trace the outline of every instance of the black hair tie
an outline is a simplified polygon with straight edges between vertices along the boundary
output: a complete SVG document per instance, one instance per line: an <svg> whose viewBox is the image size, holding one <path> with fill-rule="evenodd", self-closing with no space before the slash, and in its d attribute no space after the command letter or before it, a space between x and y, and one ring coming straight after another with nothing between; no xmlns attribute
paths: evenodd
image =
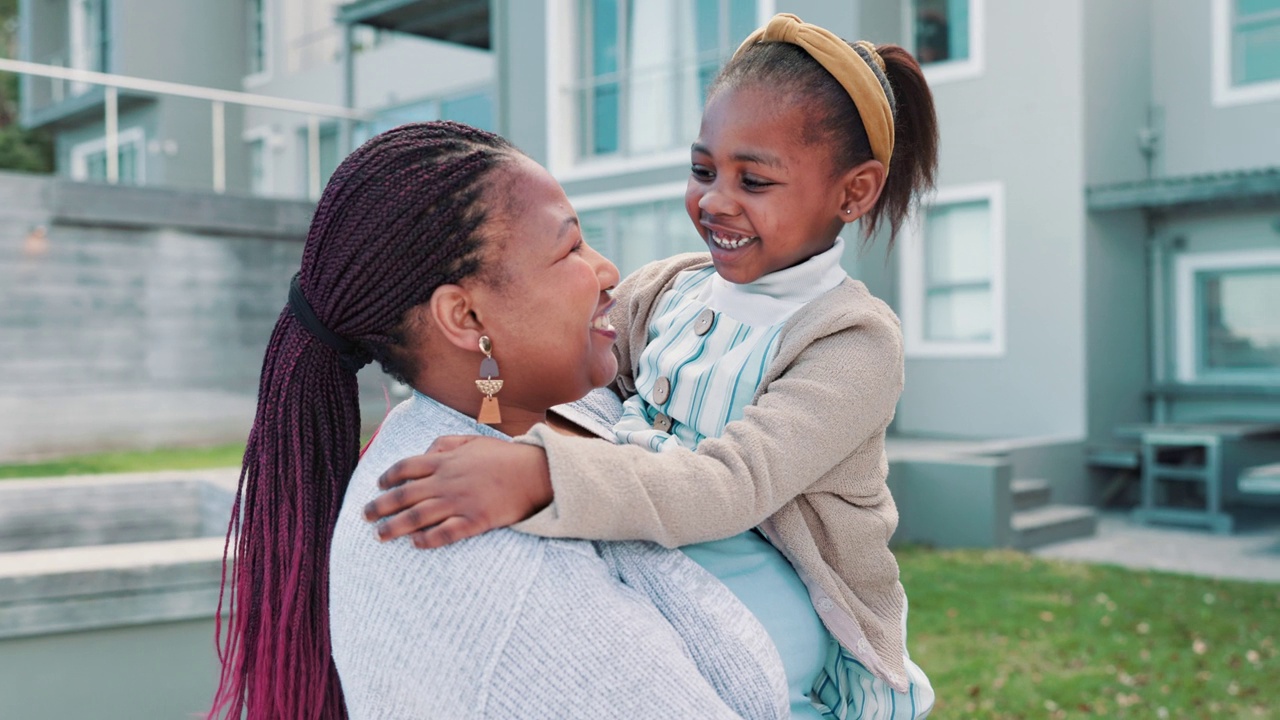
<svg viewBox="0 0 1280 720"><path fill-rule="evenodd" d="M372 361L372 358L355 344L329 330L319 319L303 294L299 285L299 274L295 274L291 280L288 299L288 303L292 313L304 327L319 340L337 353L342 364L354 374Z"/></svg>

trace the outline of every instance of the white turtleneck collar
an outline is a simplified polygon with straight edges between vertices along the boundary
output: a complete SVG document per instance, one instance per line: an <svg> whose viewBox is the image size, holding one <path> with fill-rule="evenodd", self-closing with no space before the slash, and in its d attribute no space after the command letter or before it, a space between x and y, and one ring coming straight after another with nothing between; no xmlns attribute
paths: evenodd
<svg viewBox="0 0 1280 720"><path fill-rule="evenodd" d="M782 322L802 306L839 285L848 275L840 263L844 248L844 241L838 237L831 248L797 265L765 275L750 283L736 284L728 282L717 274L702 288L701 299L708 307L746 325L767 326Z"/></svg>

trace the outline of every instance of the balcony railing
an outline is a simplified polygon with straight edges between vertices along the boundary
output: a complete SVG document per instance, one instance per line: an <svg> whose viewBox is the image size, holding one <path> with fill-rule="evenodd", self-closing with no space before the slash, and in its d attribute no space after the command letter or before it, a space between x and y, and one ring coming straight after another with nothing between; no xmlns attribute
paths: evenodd
<svg viewBox="0 0 1280 720"><path fill-rule="evenodd" d="M225 90L69 68L55 63L37 63L0 58L0 71L34 77L51 79L45 96L32 98L38 107L42 98L46 105L84 92L84 88L99 86L104 88L104 105L106 181L114 185L120 181L119 154L119 95L121 90L143 95L188 98L209 102L212 122L212 189L220 194L227 188L226 137L226 105L233 105L296 113L307 117L307 187L310 198L318 198L321 190L320 127L322 120L339 121L341 129L340 149L344 155L350 150L354 122L373 120L373 114L345 107Z"/></svg>

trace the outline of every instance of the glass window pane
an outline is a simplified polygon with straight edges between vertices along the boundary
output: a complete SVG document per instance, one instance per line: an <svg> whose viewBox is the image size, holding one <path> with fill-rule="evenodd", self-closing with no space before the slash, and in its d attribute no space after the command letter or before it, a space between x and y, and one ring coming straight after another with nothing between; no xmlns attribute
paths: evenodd
<svg viewBox="0 0 1280 720"><path fill-rule="evenodd" d="M914 0L915 55L921 64L967 59L969 55L969 0Z"/></svg>
<svg viewBox="0 0 1280 720"><path fill-rule="evenodd" d="M441 118L464 123L479 128L492 131L494 127L493 118L493 104L491 96L487 91L446 100L441 103Z"/></svg>
<svg viewBox="0 0 1280 720"><path fill-rule="evenodd" d="M90 180L106 180L107 175L106 162L106 151L100 151L86 155L85 159L86 167L86 178Z"/></svg>
<svg viewBox="0 0 1280 720"><path fill-rule="evenodd" d="M707 248L705 243L692 223L686 211L683 199L674 199L661 203L665 213L664 233L667 240L666 247L667 256L689 252L705 252Z"/></svg>
<svg viewBox="0 0 1280 720"><path fill-rule="evenodd" d="M618 268L624 276L646 264L662 257L662 233L656 206L652 204L623 208L616 213L618 225Z"/></svg>
<svg viewBox="0 0 1280 720"><path fill-rule="evenodd" d="M729 7L728 45L721 54L726 58L757 28L756 9L756 0L728 0Z"/></svg>
<svg viewBox="0 0 1280 720"><path fill-rule="evenodd" d="M266 45L265 0L248 0L248 8L247 17L249 26L248 31L248 68L249 74L257 74L266 70Z"/></svg>
<svg viewBox="0 0 1280 720"><path fill-rule="evenodd" d="M925 336L927 340L960 342L990 341L992 333L992 305L990 288L964 288L931 292L926 298Z"/></svg>
<svg viewBox="0 0 1280 720"><path fill-rule="evenodd" d="M585 242L594 249L616 264L618 260L616 249L612 240L612 210L598 210L579 213L579 220L582 234Z"/></svg>
<svg viewBox="0 0 1280 720"><path fill-rule="evenodd" d="M119 147L118 156L118 174L119 182L123 184L140 184L138 162L140 149L137 143L128 143Z"/></svg>
<svg viewBox="0 0 1280 720"><path fill-rule="evenodd" d="M990 234L991 230L990 206L988 201L981 200L934 207L927 210L925 222L925 246L926 286L933 286L941 284L981 282L990 281L991 272Z"/></svg>
<svg viewBox="0 0 1280 720"><path fill-rule="evenodd" d="M264 140L254 140L249 143L250 177L250 189L253 194L258 195L266 194L266 153Z"/></svg>
<svg viewBox="0 0 1280 720"><path fill-rule="evenodd" d="M1280 80L1280 13L1276 13L1275 16L1266 21L1239 24L1236 29L1233 45L1234 66L1233 75L1235 83L1242 84Z"/></svg>
<svg viewBox="0 0 1280 720"><path fill-rule="evenodd" d="M1280 11L1280 0L1236 0L1236 9L1237 17L1244 17L1271 12Z"/></svg>
<svg viewBox="0 0 1280 720"><path fill-rule="evenodd" d="M1247 270L1201 274L1199 298L1203 322L1202 367L1209 370L1239 371L1244 370L1280 371L1280 314L1276 310L1280 305L1280 267L1263 270Z"/></svg>

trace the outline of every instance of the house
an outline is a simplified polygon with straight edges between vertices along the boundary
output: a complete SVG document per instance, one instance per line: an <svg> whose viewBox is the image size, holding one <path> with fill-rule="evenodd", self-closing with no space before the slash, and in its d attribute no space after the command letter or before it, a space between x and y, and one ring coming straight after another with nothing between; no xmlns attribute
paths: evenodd
<svg viewBox="0 0 1280 720"><path fill-rule="evenodd" d="M884 237L845 257L848 270L894 307L904 323L907 382L892 430L891 461L907 539L1022 546L1092 530L1092 507L1122 495L1136 500L1138 468L1173 464L1168 475L1200 480L1217 472L1227 501L1267 502L1236 491L1220 453L1238 453L1222 435L1161 447L1133 427L1151 423L1280 423L1280 0L1066 0L1049 4L988 0L361 0L338 6L290 0L170 3L164 23L193 23L229 40L220 44L184 31L182 50L129 40L137 0L23 0L23 50L34 59L61 52L74 67L104 61L119 74L181 74L182 80L367 109L373 118L354 127L250 108L229 133L243 138L238 175L256 193L303 192L312 157L327 171L350 144L385 125L431 117L484 118L556 175L577 207L586 237L627 272L650 260L701 246L682 208L689 156L707 83L745 35L777 12L793 12L844 37L903 44L920 58L935 96L942 132L939 186L891 252ZM167 130L181 103L121 96L121 166L144 167L147 180L186 183L178 156L195 164L190 183L208 175L194 142ZM75 176L98 177L101 97L66 86L56 98L30 78L28 122L57 130L60 168ZM410 52L451 54L448 77L426 82ZM1271 440L1248 446L1249 462L1280 459L1280 450ZM143 128L137 158L125 160L125 126ZM177 124L209 132L206 107ZM1208 511L1191 521L1222 529L1220 514ZM942 537L936 528L957 528L960 515L970 530ZM79 42L67 50L54 41L69 34Z"/></svg>
<svg viewBox="0 0 1280 720"><path fill-rule="evenodd" d="M226 106L224 119L217 120L207 101L127 89L118 93L118 181L125 184L213 189L218 142L225 156L225 189L266 197L314 198L349 146L383 128L414 120L450 118L481 126L492 126L493 76L490 54L476 48L338 22L338 4L329 0L189 0L179 3L156 3L143 0L20 0L18 33L23 60L44 64L361 110L366 119L350 126L339 119L273 108ZM24 75L22 121L27 127L48 128L56 139L57 173L81 180L107 180L105 121L108 90L102 85Z"/></svg>
<svg viewBox="0 0 1280 720"><path fill-rule="evenodd" d="M627 272L652 259L700 246L682 209L689 143L696 134L699 102L710 78L746 34L776 12L793 12L844 37L903 44L920 58L936 98L942 134L939 188L890 254L883 238L845 259L849 270L898 311L905 329L907 382L893 428L895 452L910 483L912 463L1004 457L1012 466L1014 500L991 512L1014 514L1008 541L1020 545L1091 530L1089 513L1062 507L1016 517L1018 507L1041 503L1046 493L1069 505L1092 505L1126 491L1123 471L1141 464L1127 426L1152 422L1280 421L1280 1L1229 0L1025 3L1008 0L709 0L693 3L671 0L493 0L473 25L489 25L498 81L498 129L548 167L567 189L588 238ZM458 32L455 13L426 0L385 0L379 6L417 14L415 32ZM964 500L921 481L922 502L933 496L941 520ZM1228 486L1228 500L1246 500ZM923 519L917 537L929 540Z"/></svg>

